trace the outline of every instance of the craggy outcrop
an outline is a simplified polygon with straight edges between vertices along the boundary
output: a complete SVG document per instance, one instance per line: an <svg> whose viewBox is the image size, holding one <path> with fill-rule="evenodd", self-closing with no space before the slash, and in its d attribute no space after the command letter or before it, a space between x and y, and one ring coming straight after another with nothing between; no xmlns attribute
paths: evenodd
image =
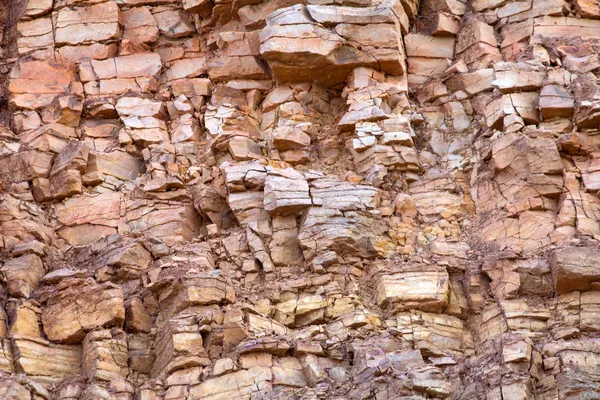
<svg viewBox="0 0 600 400"><path fill-rule="evenodd" d="M237 2L214 0L5 0L0 7L0 400L235 400L239 399L462 400L567 400L600 398L600 5L592 0L258 0Z"/></svg>

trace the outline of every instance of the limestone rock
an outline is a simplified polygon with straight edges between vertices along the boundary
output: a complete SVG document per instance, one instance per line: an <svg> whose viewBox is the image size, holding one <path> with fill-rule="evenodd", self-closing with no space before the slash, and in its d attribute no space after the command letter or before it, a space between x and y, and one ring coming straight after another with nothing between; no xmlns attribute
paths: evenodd
<svg viewBox="0 0 600 400"><path fill-rule="evenodd" d="M563 87L554 85L548 85L543 87L540 96L540 101L539 105L541 114L544 119L550 119L556 117L569 117L573 114L574 102L573 98Z"/></svg>
<svg viewBox="0 0 600 400"><path fill-rule="evenodd" d="M30 61L17 64L12 70L10 76L11 77L8 90L11 95L11 103L16 108L28 109L33 110L50 105L55 98L60 94L69 92L71 83L76 80L76 72L74 66L69 64L53 64L43 61Z"/></svg>
<svg viewBox="0 0 600 400"><path fill-rule="evenodd" d="M215 400L224 396L228 397L230 396L235 397L248 396L260 390L269 389L271 386L272 374L270 369L258 366L242 370L233 373L210 379L202 383L191 388L190 395L200 398Z"/></svg>
<svg viewBox="0 0 600 400"><path fill-rule="evenodd" d="M532 63L518 63L514 64L510 63L498 63L494 65L495 79L492 84L500 89L504 93L511 93L517 91L534 91L541 87L546 74L543 67Z"/></svg>
<svg viewBox="0 0 600 400"><path fill-rule="evenodd" d="M154 43L158 38L158 28L154 19L147 6L141 6L143 7L132 8L126 11L122 12L122 20L125 28L123 32L123 40L128 40L135 44Z"/></svg>
<svg viewBox="0 0 600 400"><path fill-rule="evenodd" d="M167 9L168 10L162 10L153 13L153 16L161 33L168 37L175 38L189 35L195 32L193 25L190 22L187 15L179 11Z"/></svg>
<svg viewBox="0 0 600 400"><path fill-rule="evenodd" d="M56 345L40 338L36 339L22 338L15 340L15 347L19 355L16 362L20 369L25 373L42 381L57 383L66 378L77 376L81 371L80 365L82 356L82 350L81 346L75 345Z"/></svg>

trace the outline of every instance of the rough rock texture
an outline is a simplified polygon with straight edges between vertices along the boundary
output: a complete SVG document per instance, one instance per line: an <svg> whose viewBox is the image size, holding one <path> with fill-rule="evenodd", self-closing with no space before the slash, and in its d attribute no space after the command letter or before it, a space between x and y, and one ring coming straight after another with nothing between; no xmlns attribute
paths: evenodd
<svg viewBox="0 0 600 400"><path fill-rule="evenodd" d="M243 399L458 400L565 400L600 399L600 6L596 0L247 0L4 0L0 8L0 400L232 400Z"/></svg>

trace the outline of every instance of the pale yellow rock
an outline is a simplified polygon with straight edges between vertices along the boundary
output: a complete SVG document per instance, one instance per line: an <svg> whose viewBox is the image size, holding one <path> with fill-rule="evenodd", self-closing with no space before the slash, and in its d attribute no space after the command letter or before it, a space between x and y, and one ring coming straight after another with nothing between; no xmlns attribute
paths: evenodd
<svg viewBox="0 0 600 400"><path fill-rule="evenodd" d="M98 330L87 334L83 344L83 349L82 372L88 379L93 380L114 381L120 378L128 376L127 349L126 335L121 332L112 332L108 330Z"/></svg>
<svg viewBox="0 0 600 400"><path fill-rule="evenodd" d="M39 281L45 274L45 270L41 259L36 254L31 254L11 259L5 263L2 269L8 282L9 293L14 297L23 297L28 298L31 294L39 285Z"/></svg>
<svg viewBox="0 0 600 400"><path fill-rule="evenodd" d="M42 321L44 332L49 340L64 343L80 343L84 338L87 331L101 327L121 327L125 318L125 311L123 301L123 294L121 288L111 283L101 284L91 284L80 281L69 287L63 289L54 297L48 301L42 312Z"/></svg>
<svg viewBox="0 0 600 400"><path fill-rule="evenodd" d="M81 371L82 347L77 345L73 346L59 345L53 344L43 339L35 339L24 338L15 340L15 348L18 352L18 357L16 357L16 362L19 368L27 374L38 379L43 382L53 383L57 383L66 378L78 375Z"/></svg>
<svg viewBox="0 0 600 400"><path fill-rule="evenodd" d="M207 380L199 385L193 386L190 390L190 395L194 397L209 400L216 400L240 397L247 397L260 390L267 390L271 388L272 374L270 368L257 367L252 367L247 370L242 370L229 374Z"/></svg>
<svg viewBox="0 0 600 400"><path fill-rule="evenodd" d="M403 272L387 275L383 275L378 279L377 288L377 300L379 305L392 309L400 311L410 309L416 309L431 312L440 312L447 306L449 298L449 281L448 274L444 271L433 271L427 272Z"/></svg>

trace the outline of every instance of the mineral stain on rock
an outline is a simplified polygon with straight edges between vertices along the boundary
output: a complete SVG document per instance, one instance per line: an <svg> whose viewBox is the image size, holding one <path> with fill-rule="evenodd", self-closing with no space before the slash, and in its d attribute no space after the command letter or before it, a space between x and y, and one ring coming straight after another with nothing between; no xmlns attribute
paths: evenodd
<svg viewBox="0 0 600 400"><path fill-rule="evenodd" d="M0 5L0 400L232 400L236 399L465 400L568 400L600 398L600 95L599 72L600 6L591 0L308 0L258 0L238 2L195 0L6 0Z"/></svg>

